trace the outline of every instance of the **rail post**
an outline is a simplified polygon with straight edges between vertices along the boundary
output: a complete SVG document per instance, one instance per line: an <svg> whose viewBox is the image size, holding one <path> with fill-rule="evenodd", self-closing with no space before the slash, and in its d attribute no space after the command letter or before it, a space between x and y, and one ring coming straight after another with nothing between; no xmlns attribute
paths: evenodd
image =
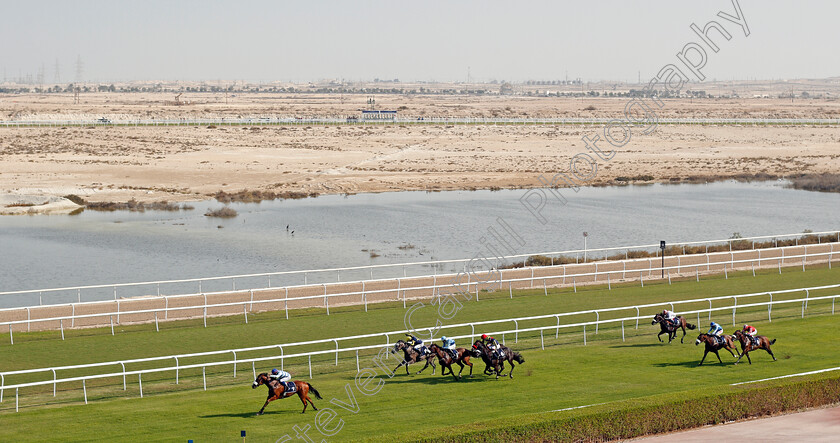
<svg viewBox="0 0 840 443"><path fill-rule="evenodd" d="M154 314L155 320L156 333L157 332L159 332L158 316L158 312L156 310Z"/></svg>
<svg viewBox="0 0 840 443"><path fill-rule="evenodd" d="M368 308L366 295L365 288L365 283L366 282L362 281L362 290L363 288L362 294L365 310L365 312L368 312Z"/></svg>
<svg viewBox="0 0 840 443"><path fill-rule="evenodd" d="M177 356L175 358L174 356L176 367L176 384L179 384L179 371L180 373L179 364L179 360Z"/></svg>
<svg viewBox="0 0 840 443"><path fill-rule="evenodd" d="M510 299L513 299L512 290L512 282L509 282L509 295Z"/></svg>
<svg viewBox="0 0 840 443"><path fill-rule="evenodd" d="M596 327L595 334L598 334L599 328L599 318L600 320L599 312L597 311L595 311L596 317L596 321L595 325Z"/></svg>
<svg viewBox="0 0 840 443"><path fill-rule="evenodd" d="M576 285L576 278L577 277L573 276L573 280L574 290L575 294L577 292Z"/></svg>
<svg viewBox="0 0 840 443"><path fill-rule="evenodd" d="M63 323L63 319L60 319L60 323L61 337L63 341L64 339L64 332ZM10 330L11 332L11 329Z"/></svg>
<svg viewBox="0 0 840 443"><path fill-rule="evenodd" d="M621 325L622 339L623 343L625 340L625 333L624 324L624 320L621 320Z"/></svg>
<svg viewBox="0 0 840 443"><path fill-rule="evenodd" d="M640 281L642 289L644 287L643 276L643 271L640 271Z"/></svg>
<svg viewBox="0 0 840 443"><path fill-rule="evenodd" d="M253 378L256 379L255 365L255 361L252 360L252 368Z"/></svg>
<svg viewBox="0 0 840 443"><path fill-rule="evenodd" d="M140 397L143 398L142 381L142 374L140 373L138 373L138 380Z"/></svg>
<svg viewBox="0 0 840 443"><path fill-rule="evenodd" d="M83 379L83 392L85 404L88 404L87 396L86 391L86 381L87 380Z"/></svg>
<svg viewBox="0 0 840 443"><path fill-rule="evenodd" d="M324 284L323 283L324 291L324 301L326 309L327 315L330 315L329 311L329 307L327 293L326 285Z"/></svg>
<svg viewBox="0 0 840 443"><path fill-rule="evenodd" d="M544 336L543 331L544 330L540 329L541 341L541 349L544 350Z"/></svg>
<svg viewBox="0 0 840 443"><path fill-rule="evenodd" d="M14 343L13 339L12 324L9 324L9 328L10 340L12 346Z"/></svg>
<svg viewBox="0 0 840 443"><path fill-rule="evenodd" d="M557 323L556 328L555 338L558 339L559 337L559 332L560 322L559 315L557 315L556 318Z"/></svg>
<svg viewBox="0 0 840 443"><path fill-rule="evenodd" d="M53 396L56 397L57 385L57 377L56 372L53 368L51 371L52 371L54 380L53 387Z"/></svg>
<svg viewBox="0 0 840 443"><path fill-rule="evenodd" d="M75 304L72 305L71 318L71 328L74 327L75 317Z"/></svg>
<svg viewBox="0 0 840 443"><path fill-rule="evenodd" d="M310 379L312 379L312 370L311 359L311 355L309 355L308 358L309 376Z"/></svg>
<svg viewBox="0 0 840 443"><path fill-rule="evenodd" d="M805 309L807 309L808 303L809 294L809 290L807 288L806 291L806 295L804 305Z"/></svg>
<svg viewBox="0 0 840 443"><path fill-rule="evenodd" d="M204 366L202 366L203 387L204 392L205 391L207 390L206 379L206 367Z"/></svg>
<svg viewBox="0 0 840 443"><path fill-rule="evenodd" d="M640 314L639 309L638 307L634 307L636 311L636 322L635 329L638 329L639 324L639 320Z"/></svg>
<svg viewBox="0 0 840 443"><path fill-rule="evenodd" d="M695 268L696 272L696 281L699 282L699 267L697 267Z"/></svg>
<svg viewBox="0 0 840 443"><path fill-rule="evenodd" d="M734 301L733 305L732 318L733 326L737 325L736 324L735 318L737 306L737 299L736 297L732 297Z"/></svg>
<svg viewBox="0 0 840 443"><path fill-rule="evenodd" d="M165 319L168 319L168 296L164 296L165 304Z"/></svg>
<svg viewBox="0 0 840 443"><path fill-rule="evenodd" d="M289 316L288 311L288 287L286 287L285 290L284 306L285 314L286 319L288 320Z"/></svg>
<svg viewBox="0 0 840 443"><path fill-rule="evenodd" d="M587 345L586 336L586 327L584 324L583 329L583 337L585 347Z"/></svg>
<svg viewBox="0 0 840 443"><path fill-rule="evenodd" d="M544 277L543 281L544 285L544 295L547 296L547 287L546 280Z"/></svg>
<svg viewBox="0 0 840 443"><path fill-rule="evenodd" d="M253 293L253 289L251 289L250 292L250 309L252 313L253 311L253 299L254 295ZM246 314L246 319L247 319L247 315ZM269 286L270 288L270 283ZM247 324L247 320L246 321ZM244 308L244 305L243 306Z"/></svg>
<svg viewBox="0 0 840 443"><path fill-rule="evenodd" d="M339 346L337 340L333 340L335 344L336 348L335 355L335 364L337 367L338 363L338 358Z"/></svg>
<svg viewBox="0 0 840 443"><path fill-rule="evenodd" d="M356 356L357 374L360 370L359 357L359 353L358 348L355 352Z"/></svg>
<svg viewBox="0 0 840 443"><path fill-rule="evenodd" d="M247 310L247 306L243 304L243 311L245 323L248 324Z"/></svg>
<svg viewBox="0 0 840 443"><path fill-rule="evenodd" d="M768 293L770 300L770 301L768 304L768 322L770 322L772 321L771 316L772 302L772 294L773 293L769 292Z"/></svg>

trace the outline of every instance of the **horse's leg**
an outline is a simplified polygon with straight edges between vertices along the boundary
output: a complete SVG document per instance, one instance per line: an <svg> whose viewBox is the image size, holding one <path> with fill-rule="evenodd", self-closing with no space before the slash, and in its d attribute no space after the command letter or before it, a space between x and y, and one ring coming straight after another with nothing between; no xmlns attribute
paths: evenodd
<svg viewBox="0 0 840 443"><path fill-rule="evenodd" d="M713 352L714 352L718 359L721 364L723 364L721 358L720 358L718 350L714 350Z"/></svg>
<svg viewBox="0 0 840 443"><path fill-rule="evenodd" d="M464 360L465 364L469 365L470 369L470 372L469 377L473 377L473 364L469 361L469 357L466 357Z"/></svg>
<svg viewBox="0 0 840 443"><path fill-rule="evenodd" d="M270 396L266 401L262 407L257 413L258 416L263 414L265 407L269 404L270 400Z"/></svg>
<svg viewBox="0 0 840 443"><path fill-rule="evenodd" d="M661 334L666 332L667 331L663 330L657 335L657 339L658 338L660 342L662 342L661 335Z"/></svg>
<svg viewBox="0 0 840 443"><path fill-rule="evenodd" d="M685 325L683 322L682 328L683 334L681 338L681 343L684 343L684 338L686 335L686 330Z"/></svg>
<svg viewBox="0 0 840 443"><path fill-rule="evenodd" d="M450 363L450 365L448 367L451 375L457 380L460 378L460 373L457 375L455 375ZM443 376L443 372L442 370L442 374Z"/></svg>
<svg viewBox="0 0 840 443"><path fill-rule="evenodd" d="M703 363L709 351L706 349L704 353L704 355L701 361L698 365L699 366L701 366Z"/></svg>
<svg viewBox="0 0 840 443"><path fill-rule="evenodd" d="M303 404L303 411L301 412L302 414L305 413L307 406L307 400L304 396L302 390L299 390L298 393L299 398L302 402Z"/></svg>
<svg viewBox="0 0 840 443"><path fill-rule="evenodd" d="M513 378L512 374L515 367L515 365L511 358L511 360L510 359L509 362L511 366L509 373L509 378Z"/></svg>
<svg viewBox="0 0 840 443"><path fill-rule="evenodd" d="M732 350L733 349L726 347L728 348L723 348L726 349L734 358L735 356L735 355Z"/></svg>
<svg viewBox="0 0 840 443"><path fill-rule="evenodd" d="M464 364L459 360L456 360L456 362L460 367L459 373L458 376L459 380L461 377L461 375L464 368Z"/></svg>
<svg viewBox="0 0 840 443"><path fill-rule="evenodd" d="M751 360L749 356L749 351L751 351L753 350L751 349L747 352L744 354L746 355L748 359L748 362L751 366Z"/></svg>
<svg viewBox="0 0 840 443"><path fill-rule="evenodd" d="M774 361L776 361L777 360L774 355L769 345L768 345L765 350L770 354Z"/></svg>

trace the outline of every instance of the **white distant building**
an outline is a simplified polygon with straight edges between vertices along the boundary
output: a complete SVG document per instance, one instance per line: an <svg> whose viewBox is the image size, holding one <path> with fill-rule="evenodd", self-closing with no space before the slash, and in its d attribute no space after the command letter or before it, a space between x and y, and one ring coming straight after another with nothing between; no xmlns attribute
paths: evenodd
<svg viewBox="0 0 840 443"><path fill-rule="evenodd" d="M397 111L379 110L362 110L362 120L394 120L397 114Z"/></svg>

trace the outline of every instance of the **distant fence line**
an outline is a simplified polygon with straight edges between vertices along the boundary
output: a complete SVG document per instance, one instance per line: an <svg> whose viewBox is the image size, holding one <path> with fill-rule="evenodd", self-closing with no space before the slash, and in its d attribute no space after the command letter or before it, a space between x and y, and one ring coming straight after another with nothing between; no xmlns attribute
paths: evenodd
<svg viewBox="0 0 840 443"><path fill-rule="evenodd" d="M15 389L15 410L19 411L19 388L53 385L53 396L56 396L57 384L82 381L85 404L87 400L86 380L123 377L123 390L127 389L127 375L137 375L141 398L143 397L142 374L165 372L175 372L175 384L179 382L180 370L202 368L203 389L207 390L206 367L233 365L233 377L237 375L237 365L251 363L252 373L256 379L256 362L279 361L282 369L286 359L307 357L310 380L312 377L312 356L334 354L337 367L340 353L355 352L357 371L360 367L359 351L381 349L391 347L389 336L401 334L405 331L383 332L294 343L206 352L57 367L1 372L0 377L0 403L6 390ZM583 345L587 344L586 326L594 326L596 335L600 325L620 323L622 340L625 341L625 322L635 322L635 329L638 329L640 319L649 318L649 314L643 315L639 309L668 306L673 310L675 305L708 302L709 308L681 311L681 315L696 314L698 324L702 313L708 313L710 319L713 311L732 311L732 325L736 325L737 309L767 306L768 321L772 321L772 306L782 304L801 303L801 317L804 318L808 303L830 299L832 303L831 314L834 315L836 299L840 294L812 297L808 295L812 291L839 288L840 284L831 285L684 300L678 300L647 304L532 316L446 325L440 329L471 327L470 335L449 335L454 339L468 338L471 342L476 338L475 327L514 322L514 329L487 330L487 332L501 337L504 344L506 335L514 335L514 342L518 342L520 332L540 332L540 349L545 349L545 331L555 331L555 339L559 337L560 329L582 327ZM58 379L56 370L73 370L119 365L123 371L100 374L92 374ZM34 374L52 372L53 379L5 385L5 376ZM334 342L335 349L284 354L283 348ZM174 366L127 371L124 364L174 360ZM338 341L344 341L385 336L386 343L341 348ZM179 359L231 354L234 360L222 361L212 361L183 365L179 364ZM237 353L270 349L279 349L280 355L245 358L237 358ZM520 328L519 321L557 318L555 325ZM560 317L564 317L594 313L596 320L561 324ZM600 313L635 310L635 316L606 319L600 319ZM805 297L789 300L773 300L773 295L793 293L805 292ZM737 304L740 298L769 296L769 301L743 304ZM712 301L733 299L732 306L712 307ZM433 336L430 341L438 338Z"/></svg>
<svg viewBox="0 0 840 443"><path fill-rule="evenodd" d="M83 292L99 292L97 302L109 299L117 300L122 297L177 295L190 295L221 291L201 287L207 283L225 283L232 293L244 290L263 290L300 287L315 284L355 284L385 280L392 280L402 274L403 279L409 277L408 269L412 268L412 277L423 277L434 278L440 271L448 268L448 272L466 271L466 267L473 259L442 260L304 270L284 271L184 279L61 287L0 292L0 297L13 296L30 297L34 300L22 303L15 307L39 306L44 305L43 295L57 294L75 298L78 303L82 303ZM568 258L574 256L576 260L593 261L600 255L606 256L611 253L624 253L626 259L631 251L655 250L658 255L660 244L651 244L519 254L499 257L502 262L520 263L526 268L528 258L534 256L548 256L553 266L555 258ZM801 233L714 240L668 243L669 249L681 249L684 256L693 256L700 254L685 254L686 247L705 246L708 254L708 246L727 245L729 250L733 251L733 243L752 242L753 249L756 241L774 241L777 247L779 240L792 239L797 246L802 237L815 236L819 245L823 236L834 237L840 243L840 231L821 231L823 232ZM346 274L369 272L369 278L341 281L342 272ZM135 294L119 294L118 290L134 289ZM179 293L173 285L187 286L186 290ZM322 277L323 281L310 281L311 276ZM290 277L295 278L299 283L288 284ZM381 275L374 279L374 270L379 271ZM278 279L286 279L286 284L279 284ZM251 282L251 287L242 284ZM272 286L272 276L276 282ZM108 298L103 295L107 290ZM164 284L164 293L160 291ZM37 294L37 305L34 298Z"/></svg>
<svg viewBox="0 0 840 443"><path fill-rule="evenodd" d="M133 127L182 126L203 126L207 125L226 126L313 126L324 125L328 126L343 125L366 126L401 125L474 125L531 126L549 125L553 126L606 125L615 119L611 118L585 118L563 117L527 118L431 117L397 117L393 119L367 119L342 116L308 117L276 117L225 118L127 119L114 119L102 118L96 119L40 120L36 119L22 120L0 120L0 127L51 127L74 126ZM840 119L730 118L661 118L656 120L657 125L724 125L765 126L840 126Z"/></svg>
<svg viewBox="0 0 840 443"><path fill-rule="evenodd" d="M396 288L366 289L363 281L361 290L328 294L325 284L323 294L317 294L289 297L288 288L277 288L285 291L284 297L254 299L255 290L246 290L238 293L244 299L209 304L207 296L220 296L224 299L236 298L237 293L199 294L162 297L164 305L135 309L121 310L121 302L141 304L149 300L120 300L105 302L89 302L58 306L72 311L68 314L32 318L33 307L0 310L0 315L21 315L25 309L26 319L14 320L0 320L0 325L8 326L10 343L14 345L14 326L20 326L29 331L33 323L46 323L43 330L59 330L64 341L65 320L70 322L70 328L75 327L77 320L88 320L87 327L110 327L111 335L115 334L114 324L153 323L158 332L160 320L202 318L206 328L208 316L225 316L242 315L247 325L249 313L254 314L254 305L267 307L263 310L284 310L288 320L290 303L298 303L297 308L322 308L330 316L330 299L340 298L347 305L364 305L364 311L368 310L369 297L376 302L401 301L406 309L409 291L415 294L411 299L424 299L441 297L441 289L452 290L453 282L441 278L441 282L434 278L431 285L402 286L398 278ZM459 282L459 290L474 293L476 302L480 300L480 290L508 291L513 299L513 286L520 288L535 288L535 283L541 281L545 295L549 286L569 285L569 279L576 293L578 284L598 283L598 277L611 288L611 274L625 279L628 273L633 277L637 272L640 284L644 287L644 273L652 280L666 279L671 283L673 270L678 277L687 269L694 272L695 279L700 280L700 268L722 267L725 277L741 265L741 269L751 269L755 277L755 262L761 269L762 261L777 264L780 274L784 262L805 268L807 263L821 263L823 257L831 269L835 243L831 243L829 252L808 254L806 246L804 254L784 255L785 248L778 248L782 255L736 259L735 254L753 251L718 252L688 256L696 258L705 256L706 260L693 263L680 263L682 256L676 256L678 264L654 267L652 259L632 259L624 262L621 269L598 270L595 262L595 271L570 274L566 273L566 265L557 265L554 269L562 269L562 273L535 275L535 268L503 270L497 279L489 279ZM180 299L192 297L196 303L170 306L170 299ZM729 260L711 262L710 255L730 255ZM627 268L627 262L649 264L646 266ZM97 311L92 313L77 314L77 308ZM170 312L185 312L183 316L170 318ZM48 313L56 307L33 308L37 315L39 309L45 309ZM120 319L135 316L126 322ZM504 272L515 276L505 278ZM524 272L526 276L514 277Z"/></svg>

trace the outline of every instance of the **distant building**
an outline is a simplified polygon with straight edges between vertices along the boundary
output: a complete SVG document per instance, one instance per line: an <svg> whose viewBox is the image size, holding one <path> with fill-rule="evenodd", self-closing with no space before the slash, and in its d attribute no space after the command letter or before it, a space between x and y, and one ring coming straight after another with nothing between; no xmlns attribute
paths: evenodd
<svg viewBox="0 0 840 443"><path fill-rule="evenodd" d="M362 110L362 120L394 120L397 114L397 111L379 110Z"/></svg>

